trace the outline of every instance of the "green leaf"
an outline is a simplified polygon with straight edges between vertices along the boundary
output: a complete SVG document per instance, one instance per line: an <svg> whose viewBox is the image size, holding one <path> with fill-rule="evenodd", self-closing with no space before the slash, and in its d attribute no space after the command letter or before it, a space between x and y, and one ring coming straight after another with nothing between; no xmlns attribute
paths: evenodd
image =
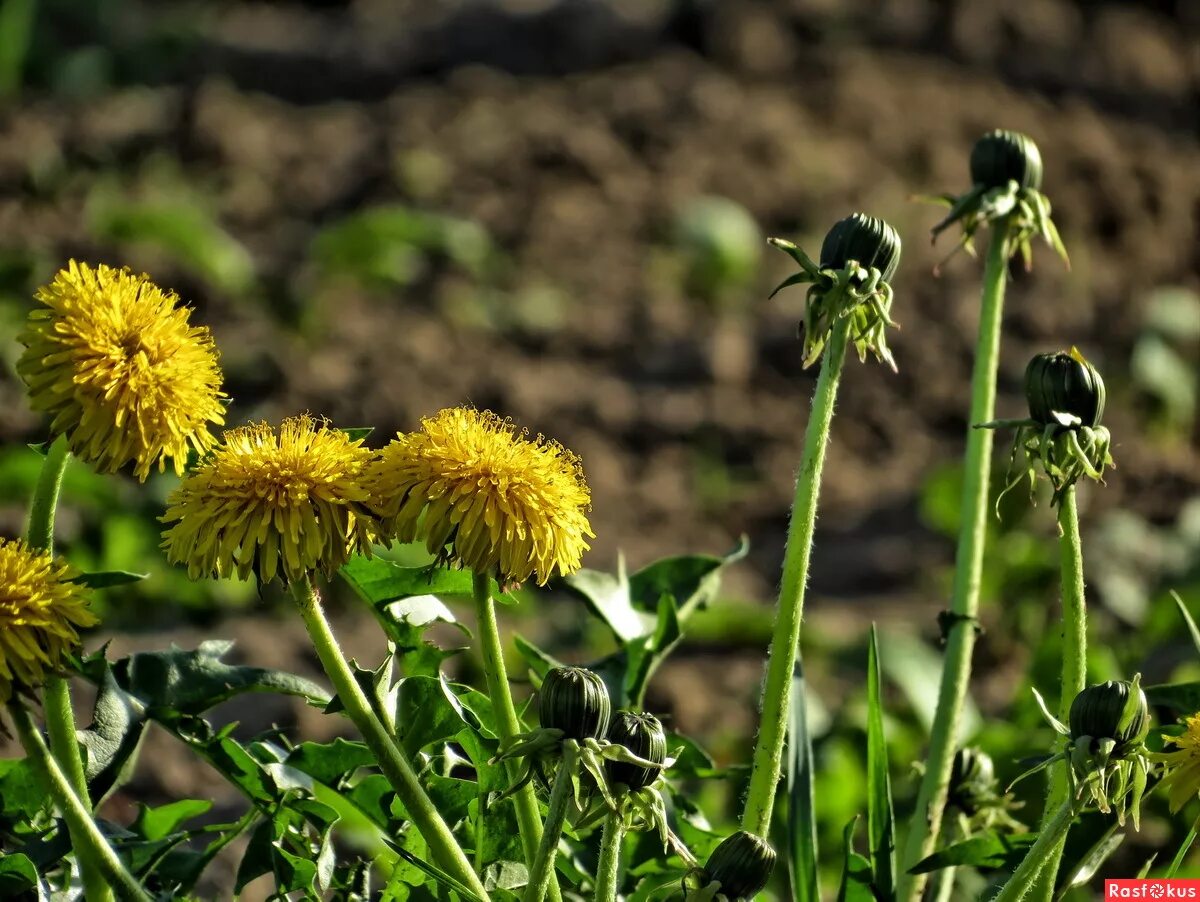
<svg viewBox="0 0 1200 902"><path fill-rule="evenodd" d="M472 575L469 571L439 567L406 567L381 558L356 556L340 569L339 574L361 598L373 607L390 602L415 596L451 596L472 597Z"/></svg>
<svg viewBox="0 0 1200 902"><path fill-rule="evenodd" d="M397 724L398 738L409 755L413 755L433 744L447 741L457 735L465 725L477 731L482 726L478 717L468 708L463 705L456 693L445 679L421 676L404 678L399 684Z"/></svg>
<svg viewBox="0 0 1200 902"><path fill-rule="evenodd" d="M135 583L148 578L149 574L117 570L113 571L87 572L82 574L71 581L85 586L92 589L105 589Z"/></svg>
<svg viewBox="0 0 1200 902"><path fill-rule="evenodd" d="M21 894L35 889L38 885L38 874L37 869L29 857L21 853L10 853L0 856L0 898L16 899Z"/></svg>
<svg viewBox="0 0 1200 902"><path fill-rule="evenodd" d="M916 864L909 872L915 874L927 873L948 867L968 866L984 869L1007 869L1016 866L1024 856L1029 847L1036 841L1036 834L1001 834L994 832L986 832L951 845L932 854Z"/></svg>
<svg viewBox="0 0 1200 902"><path fill-rule="evenodd" d="M622 555L618 559L618 571L616 575L586 569L582 569L564 578L563 582L566 587L581 598L594 614L608 626L619 643L626 643L648 634L653 628L654 618L634 608L629 580L625 572L624 559Z"/></svg>
<svg viewBox="0 0 1200 902"><path fill-rule="evenodd" d="M1066 894L1071 888L1088 884L1092 878L1103 864L1122 844L1127 836L1124 832L1116 833L1118 824L1113 822L1092 846L1073 867L1064 867L1062 873L1069 875L1065 880L1059 879L1058 899Z"/></svg>
<svg viewBox="0 0 1200 902"><path fill-rule="evenodd" d="M842 877L837 898L838 902L877 902L872 887L871 864L869 860L854 850L854 837L859 817L856 815L845 827L843 833L844 851Z"/></svg>
<svg viewBox="0 0 1200 902"><path fill-rule="evenodd" d="M233 642L222 640L203 641L194 652L173 647L166 651L138 653L111 663L112 673L121 689L133 696L150 710L147 714L156 719L164 712L189 715L197 715L239 694L246 692L273 692L300 696L321 704L328 702L329 694L313 681L285 672L255 667L230 665L220 661L232 647ZM102 678L104 661L101 655L84 661L84 673L96 683Z"/></svg>
<svg viewBox="0 0 1200 902"><path fill-rule="evenodd" d="M483 876L484 887L489 893L499 890L516 890L525 886L528 882L528 870L524 862L509 860L495 861L486 867Z"/></svg>
<svg viewBox="0 0 1200 902"><path fill-rule="evenodd" d="M207 812L213 807L213 802L206 800L185 799L154 808L141 804L139 813L132 827L147 840L154 841L163 839L176 831L183 822Z"/></svg>
<svg viewBox="0 0 1200 902"><path fill-rule="evenodd" d="M883 701L877 635L872 623L868 654L868 706L867 719L868 835L870 860L876 891L886 899L893 899L895 892L895 834L894 815L888 768L888 756L883 724Z"/></svg>
<svg viewBox="0 0 1200 902"><path fill-rule="evenodd" d="M1162 684L1144 688L1148 702L1153 706L1167 707L1177 712L1190 714L1200 709L1200 682L1189 682L1188 683Z"/></svg>
<svg viewBox="0 0 1200 902"><path fill-rule="evenodd" d="M47 805L48 801L45 790L36 769L27 758L0 758L0 810L5 818L18 822L28 822Z"/></svg>
<svg viewBox="0 0 1200 902"><path fill-rule="evenodd" d="M235 895L241 893L245 886L262 875L270 873L273 867L273 822L265 818L252 833L241 860L236 874L234 888Z"/></svg>
<svg viewBox="0 0 1200 902"><path fill-rule="evenodd" d="M365 744L346 740L339 737L329 743L303 742L290 751L285 761L287 765L331 786L335 786L344 778L355 770L374 764L375 758Z"/></svg>
<svg viewBox="0 0 1200 902"><path fill-rule="evenodd" d="M659 600L657 621L654 632L651 636L627 644L628 666L624 682L622 703L640 711L644 704L644 696L649 680L662 662L679 642L683 635L674 597L665 593Z"/></svg>
<svg viewBox="0 0 1200 902"><path fill-rule="evenodd" d="M789 855L788 864L793 899L797 902L819 902L817 822L813 801L813 757L811 736L808 730L806 697L807 687L801 663L798 658L792 685L789 718L787 774Z"/></svg>
<svg viewBox="0 0 1200 902"><path fill-rule="evenodd" d="M129 778L136 761L137 752L146 727L145 707L135 698L120 688L106 661L102 659L90 666L104 668L93 710L93 719L89 728L78 733L79 741L87 750L86 775L93 803L98 803Z"/></svg>
<svg viewBox="0 0 1200 902"><path fill-rule="evenodd" d="M563 666L562 662L542 650L521 636L517 634L514 638L514 643L518 651L524 659L539 682L551 668Z"/></svg>
<svg viewBox="0 0 1200 902"><path fill-rule="evenodd" d="M369 426L365 427L342 427L339 431L343 432L350 441L353 442L364 440L370 436L374 430L374 427Z"/></svg>
<svg viewBox="0 0 1200 902"><path fill-rule="evenodd" d="M1198 654L1200 654L1200 630L1184 603L1182 597L1176 592L1173 589L1170 593L1176 603L1187 626Z"/></svg>

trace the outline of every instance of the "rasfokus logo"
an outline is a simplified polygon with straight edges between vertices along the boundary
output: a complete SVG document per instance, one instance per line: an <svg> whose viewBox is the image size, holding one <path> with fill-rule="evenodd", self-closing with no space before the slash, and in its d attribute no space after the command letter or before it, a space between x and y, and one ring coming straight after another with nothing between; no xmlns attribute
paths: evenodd
<svg viewBox="0 0 1200 902"><path fill-rule="evenodd" d="M1109 900L1184 900L1189 899L1200 900L1200 880L1194 879L1123 879L1121 880L1106 880L1104 899Z"/></svg>

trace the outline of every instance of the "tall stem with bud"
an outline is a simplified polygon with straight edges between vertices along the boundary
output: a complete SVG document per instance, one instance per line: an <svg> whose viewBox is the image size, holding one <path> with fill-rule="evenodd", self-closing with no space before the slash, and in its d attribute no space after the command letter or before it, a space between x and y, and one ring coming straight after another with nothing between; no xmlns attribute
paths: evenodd
<svg viewBox="0 0 1200 902"><path fill-rule="evenodd" d="M994 223L984 274L981 311L974 366L961 507L961 517L951 609L939 695L925 768L905 847L897 898L901 900L918 900L924 887L926 876L909 874L911 867L932 853L941 824L968 686L975 639L985 541L993 441L991 431L969 427L993 419L1002 316L1009 252L1007 222Z"/></svg>
<svg viewBox="0 0 1200 902"><path fill-rule="evenodd" d="M794 668L798 652L809 563L815 525L821 479L851 323L847 316L835 325L823 359L806 433L789 526L777 613L764 686L760 728L753 759L753 768L742 820L742 829L763 837L768 835L781 770Z"/></svg>

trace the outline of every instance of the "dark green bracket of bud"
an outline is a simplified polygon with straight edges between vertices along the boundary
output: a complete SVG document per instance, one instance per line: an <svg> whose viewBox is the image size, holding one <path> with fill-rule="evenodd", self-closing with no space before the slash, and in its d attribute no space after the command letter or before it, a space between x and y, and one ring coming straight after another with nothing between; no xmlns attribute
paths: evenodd
<svg viewBox="0 0 1200 902"><path fill-rule="evenodd" d="M1070 799L1077 805L1091 802L1102 814L1115 813L1119 824L1123 825L1127 812L1131 815L1135 829L1139 828L1141 803L1147 786L1150 768L1150 756L1144 744L1150 725L1148 702L1140 684L1140 673L1131 681L1111 681L1086 687L1071 703L1068 727L1050 713L1041 694L1033 691L1044 718L1064 739L1059 751L1017 777L1010 786L1058 761L1066 760Z"/></svg>
<svg viewBox="0 0 1200 902"><path fill-rule="evenodd" d="M955 223L961 224L963 235L947 259L962 249L974 256L974 235L984 225L1006 230L1006 256L1010 258L1019 253L1027 270L1032 268L1032 239L1042 237L1070 268L1069 257L1051 216L1051 204L1041 190L1042 174L1042 158L1036 144L1024 134L995 129L981 137L972 150L970 165L972 187L962 195L947 194L924 196L918 198L950 208L947 215L931 229L933 240Z"/></svg>
<svg viewBox="0 0 1200 902"><path fill-rule="evenodd" d="M774 870L777 856L775 850L766 840L746 831L739 831L724 839L711 854L703 868L694 869L685 877L683 886L684 896L690 902L724 899L734 902L751 899L766 887Z"/></svg>
<svg viewBox="0 0 1200 902"><path fill-rule="evenodd" d="M896 230L881 219L856 213L836 223L827 234L822 245L820 264L815 263L795 243L779 238L768 239L770 244L788 254L800 267L800 271L784 281L771 292L771 298L784 288L800 284L809 284L802 333L804 344L803 367L809 367L819 359L830 339L835 323L846 316L852 319L850 335L861 361L865 361L868 351L895 371L896 365L886 342L886 328L895 325L890 316L893 294L890 282L898 267L901 254L901 241Z"/></svg>
<svg viewBox="0 0 1200 902"><path fill-rule="evenodd" d="M1031 496L1035 489L1038 470L1042 470L1054 489L1052 505L1059 504L1064 492L1084 475L1102 484L1104 469L1115 466L1111 453L1111 435L1100 423L1106 400L1104 382L1098 371L1073 347L1069 352L1036 355L1026 368L1025 391L1030 411L1030 418L1017 420L1000 420L979 424L975 428L1012 428L1016 430L1010 456L1009 481L997 500L997 514L1002 499L1021 482L1028 480Z"/></svg>

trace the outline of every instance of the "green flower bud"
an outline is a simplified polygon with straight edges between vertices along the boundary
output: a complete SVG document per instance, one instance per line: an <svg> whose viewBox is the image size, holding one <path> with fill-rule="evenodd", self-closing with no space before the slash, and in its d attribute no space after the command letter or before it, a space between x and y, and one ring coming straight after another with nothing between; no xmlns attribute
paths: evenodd
<svg viewBox="0 0 1200 902"><path fill-rule="evenodd" d="M883 220L860 213L855 213L835 223L828 232L822 245L820 256L820 268L825 269L842 270L852 259L865 268L877 268L885 281L890 281L897 269L901 254L901 240L896 230Z"/></svg>
<svg viewBox="0 0 1200 902"><path fill-rule="evenodd" d="M973 814L980 806L980 802L992 797L995 786L994 764L989 755L976 747L965 747L958 750L953 760L949 790L949 802L968 814Z"/></svg>
<svg viewBox="0 0 1200 902"><path fill-rule="evenodd" d="M970 170L973 183L989 189L1006 187L1009 181L1014 181L1022 188L1041 189L1043 167L1040 153L1035 143L1027 136L1017 132L1002 130L994 130L981 137L974 146L970 158Z"/></svg>
<svg viewBox="0 0 1200 902"><path fill-rule="evenodd" d="M1070 351L1036 355L1028 364L1025 375L1025 391L1031 418L1040 424L1049 425L1057 423L1054 413L1065 413L1080 418L1081 425L1094 428L1100 424L1104 409L1106 397L1104 382L1097 370L1075 348Z"/></svg>
<svg viewBox="0 0 1200 902"><path fill-rule="evenodd" d="M1086 688L1074 698L1069 713L1070 739L1075 740L1087 736L1097 740L1112 739L1116 744L1111 757L1120 758L1131 747L1141 742L1149 732L1150 722L1147 699L1137 680L1133 681L1109 681Z"/></svg>
<svg viewBox="0 0 1200 902"><path fill-rule="evenodd" d="M620 711L614 717L605 737L609 742L622 746L638 757L661 765L666 757L666 738L661 722L651 714ZM649 768L619 761L607 761L606 772L611 783L621 783L636 791L652 784L662 772L662 767Z"/></svg>
<svg viewBox="0 0 1200 902"><path fill-rule="evenodd" d="M776 862L776 851L763 839L746 831L739 831L726 838L711 854L704 868L707 878L720 884L721 892L731 900L749 899L762 890L768 883Z"/></svg>
<svg viewBox="0 0 1200 902"><path fill-rule="evenodd" d="M582 740L604 736L609 724L611 705L607 689L601 678L589 670L577 667L559 667L548 671L539 694L539 714L542 727L562 730L564 739Z"/></svg>

